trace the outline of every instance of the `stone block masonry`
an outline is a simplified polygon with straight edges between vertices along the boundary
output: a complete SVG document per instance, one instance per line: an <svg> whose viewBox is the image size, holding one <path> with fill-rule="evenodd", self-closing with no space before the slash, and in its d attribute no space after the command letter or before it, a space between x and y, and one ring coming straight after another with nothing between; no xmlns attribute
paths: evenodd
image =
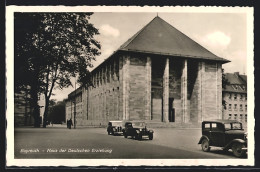
<svg viewBox="0 0 260 172"><path fill-rule="evenodd" d="M211 119L219 119L222 117L221 110L221 93L222 89L221 78L221 64L217 63L178 58L151 56L140 53L126 53L122 54L118 54L103 63L92 72L92 80L95 87L81 88L82 101L77 103L77 125L107 125L108 120L140 120L169 123L169 122L182 123L198 123L204 120ZM66 112L68 120L73 114L73 109L74 103L67 101Z"/></svg>

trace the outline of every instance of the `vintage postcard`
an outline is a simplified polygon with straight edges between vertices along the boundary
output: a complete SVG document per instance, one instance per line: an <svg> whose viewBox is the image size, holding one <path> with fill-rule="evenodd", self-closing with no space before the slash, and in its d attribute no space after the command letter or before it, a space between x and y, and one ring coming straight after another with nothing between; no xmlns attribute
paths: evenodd
<svg viewBox="0 0 260 172"><path fill-rule="evenodd" d="M87 166L225 166L254 166L254 152L254 72L253 31L254 9L250 7L209 7L168 6L162 7L148 6L142 7L130 6L6 6L6 30L7 122L7 166L29 167L42 166L64 166L68 167Z"/></svg>

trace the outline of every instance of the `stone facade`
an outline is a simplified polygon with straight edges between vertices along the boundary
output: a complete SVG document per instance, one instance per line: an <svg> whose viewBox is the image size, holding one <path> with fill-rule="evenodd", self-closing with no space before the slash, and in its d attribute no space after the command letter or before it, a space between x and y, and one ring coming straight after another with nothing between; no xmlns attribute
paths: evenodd
<svg viewBox="0 0 260 172"><path fill-rule="evenodd" d="M141 53L128 53L116 56L106 61L92 72L92 80L95 87L83 88L82 86L76 94L76 113L77 125L105 125L110 120L140 120L170 123L168 122L183 123L198 123L204 120L213 119L222 119L221 104L222 91L221 70L221 64L213 61L201 61L190 59L184 59L176 57L149 56ZM70 93L71 100L68 99L66 105L66 113L67 119L74 118L75 105L73 96L74 92Z"/></svg>

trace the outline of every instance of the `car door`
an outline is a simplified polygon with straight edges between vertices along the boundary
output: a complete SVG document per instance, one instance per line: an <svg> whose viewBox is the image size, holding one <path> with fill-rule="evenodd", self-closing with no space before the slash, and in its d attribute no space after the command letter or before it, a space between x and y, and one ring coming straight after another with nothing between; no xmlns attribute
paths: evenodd
<svg viewBox="0 0 260 172"><path fill-rule="evenodd" d="M210 138L212 147L213 146L220 146L222 147L224 145L225 139L224 127L222 123L211 123Z"/></svg>
<svg viewBox="0 0 260 172"><path fill-rule="evenodd" d="M132 124L130 123L126 123L125 126L125 128L127 135L132 135Z"/></svg>

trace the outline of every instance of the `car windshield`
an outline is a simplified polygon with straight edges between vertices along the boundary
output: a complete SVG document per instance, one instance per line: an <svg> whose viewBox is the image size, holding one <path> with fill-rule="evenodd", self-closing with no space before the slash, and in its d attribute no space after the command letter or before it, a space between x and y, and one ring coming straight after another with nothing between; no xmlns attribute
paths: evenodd
<svg viewBox="0 0 260 172"><path fill-rule="evenodd" d="M242 124L237 122L235 123L229 123L225 124L225 130L241 130L242 128Z"/></svg>
<svg viewBox="0 0 260 172"><path fill-rule="evenodd" d="M122 122L112 122L112 126L121 126L122 124Z"/></svg>
<svg viewBox="0 0 260 172"><path fill-rule="evenodd" d="M136 122L132 123L132 126L139 127L144 127L145 125L145 123L143 122Z"/></svg>

